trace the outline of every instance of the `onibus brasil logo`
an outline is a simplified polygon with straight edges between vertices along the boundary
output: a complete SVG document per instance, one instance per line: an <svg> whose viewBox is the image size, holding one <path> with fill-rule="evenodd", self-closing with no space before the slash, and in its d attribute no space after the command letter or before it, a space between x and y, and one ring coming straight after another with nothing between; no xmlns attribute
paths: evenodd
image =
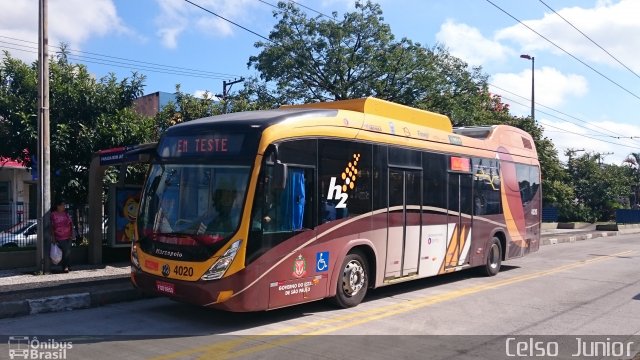
<svg viewBox="0 0 640 360"><path fill-rule="evenodd" d="M67 351L73 348L72 342L68 341L59 341L52 339L40 340L36 337L22 336L10 336L8 340L9 354L10 359L67 359Z"/></svg>
<svg viewBox="0 0 640 360"><path fill-rule="evenodd" d="M339 201L335 208L346 208L348 196L348 191L355 188L356 179L359 171L357 165L360 158L360 154L353 154L353 161L348 162L347 166L341 176L342 184L338 184L338 180L337 177L331 177L327 196L327 200L339 200Z"/></svg>

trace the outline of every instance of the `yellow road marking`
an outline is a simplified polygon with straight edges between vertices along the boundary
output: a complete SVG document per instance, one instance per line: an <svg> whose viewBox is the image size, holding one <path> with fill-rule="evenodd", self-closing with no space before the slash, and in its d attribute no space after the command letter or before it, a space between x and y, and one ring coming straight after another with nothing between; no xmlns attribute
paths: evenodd
<svg viewBox="0 0 640 360"><path fill-rule="evenodd" d="M627 255L635 251L630 250L622 252L579 261L554 268L514 277L485 284L478 285L441 294L411 300L398 304L392 304L376 307L362 311L357 311L344 315L291 326L257 335L242 335L238 338L231 340L184 350L154 358L154 360L167 360L203 352L201 359L209 358L213 355L218 359L242 356L280 346L297 341L312 335L320 335L410 311L479 292L565 271L586 265L607 260L618 256ZM305 329L322 327L306 333L279 339L269 342L262 340L260 345L234 351L241 345L253 340L269 336L279 336ZM338 323L332 327L326 325Z"/></svg>

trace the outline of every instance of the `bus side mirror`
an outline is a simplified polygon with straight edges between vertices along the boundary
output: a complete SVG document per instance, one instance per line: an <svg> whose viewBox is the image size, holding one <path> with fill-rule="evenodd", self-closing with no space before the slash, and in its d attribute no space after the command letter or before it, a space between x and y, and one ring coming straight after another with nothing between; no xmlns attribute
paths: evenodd
<svg viewBox="0 0 640 360"><path fill-rule="evenodd" d="M277 188L281 189L285 189L286 188L288 172L288 168L286 164L280 163L282 162L278 161L274 164L274 186Z"/></svg>

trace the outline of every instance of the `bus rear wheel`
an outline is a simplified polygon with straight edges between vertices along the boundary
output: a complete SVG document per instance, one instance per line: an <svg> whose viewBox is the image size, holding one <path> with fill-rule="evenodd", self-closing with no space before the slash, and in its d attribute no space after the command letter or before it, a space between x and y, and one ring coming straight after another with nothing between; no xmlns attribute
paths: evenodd
<svg viewBox="0 0 640 360"><path fill-rule="evenodd" d="M500 241L497 237L493 237L489 243L487 250L486 255L485 265L480 269L482 273L487 276L495 276L500 270L502 258L502 249Z"/></svg>
<svg viewBox="0 0 640 360"><path fill-rule="evenodd" d="M367 291L369 278L368 265L364 257L359 253L355 252L347 255L344 260L341 268L341 272L338 278L337 284L336 295L333 299L333 303L342 308L349 308L358 305L364 298Z"/></svg>

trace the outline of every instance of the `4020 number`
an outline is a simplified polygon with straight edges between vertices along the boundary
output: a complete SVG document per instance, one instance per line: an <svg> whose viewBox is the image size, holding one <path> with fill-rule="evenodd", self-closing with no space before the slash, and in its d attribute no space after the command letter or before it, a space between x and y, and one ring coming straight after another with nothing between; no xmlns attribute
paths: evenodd
<svg viewBox="0 0 640 360"><path fill-rule="evenodd" d="M194 272L194 270L192 267L184 266L180 266L176 265L173 270L173 272L175 275L182 276L193 276Z"/></svg>

